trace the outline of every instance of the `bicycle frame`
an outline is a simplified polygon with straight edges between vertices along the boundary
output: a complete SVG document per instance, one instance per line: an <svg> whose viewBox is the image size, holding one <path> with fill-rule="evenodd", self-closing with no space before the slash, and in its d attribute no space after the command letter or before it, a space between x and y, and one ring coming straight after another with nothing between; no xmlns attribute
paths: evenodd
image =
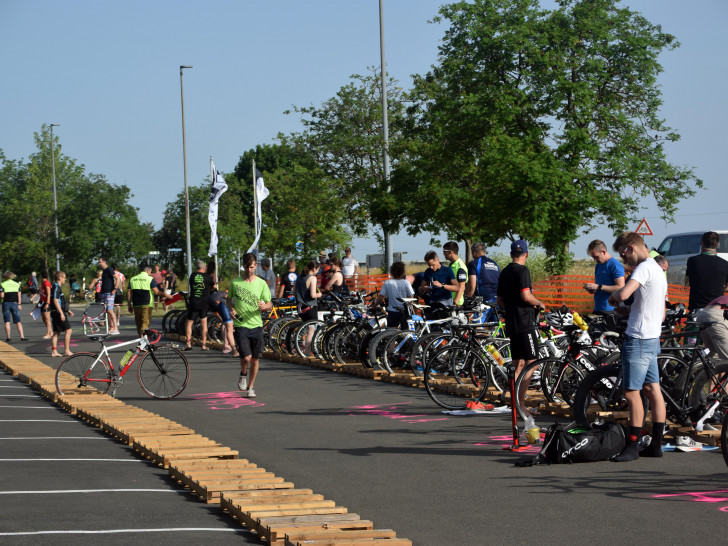
<svg viewBox="0 0 728 546"><path fill-rule="evenodd" d="M137 349L124 366L119 368L118 375L109 356L109 347L105 346L102 339L100 342L102 348L82 379L85 382L110 382L114 388L111 396L114 396L118 382L128 371L137 360L140 355L146 352L148 347L151 351L152 344L145 335L141 337L130 341L117 344L111 348L114 350L133 345L137 345ZM89 375L96 366L103 358L108 365L112 373L111 379L97 379L89 378ZM152 359L158 367L159 365L153 355Z"/></svg>

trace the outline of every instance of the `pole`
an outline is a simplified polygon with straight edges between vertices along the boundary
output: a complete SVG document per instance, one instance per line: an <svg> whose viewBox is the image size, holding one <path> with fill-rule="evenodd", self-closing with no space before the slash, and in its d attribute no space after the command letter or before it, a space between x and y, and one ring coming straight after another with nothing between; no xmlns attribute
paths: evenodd
<svg viewBox="0 0 728 546"><path fill-rule="evenodd" d="M51 142L52 175L53 187L54 215L55 232L56 262L56 271L60 271L60 259L58 251L59 235L58 225L57 204L56 176L55 171L55 158L54 145L53 126L60 126L60 124L50 124Z"/></svg>
<svg viewBox="0 0 728 546"><path fill-rule="evenodd" d="M257 200L256 177L256 163L254 158L252 161L253 194L254 229L254 239L257 234L258 225L257 208ZM256 256L256 260L258 254L257 250L258 248L259 242L253 250L253 252Z"/></svg>
<svg viewBox="0 0 728 546"><path fill-rule="evenodd" d="M215 182L215 177L213 167L213 159L211 155L210 157L210 161L211 181L211 188L214 186ZM218 266L218 257L217 250L214 255L215 265L216 278L215 280L217 283L217 278L221 277L220 276Z"/></svg>
<svg viewBox="0 0 728 546"><path fill-rule="evenodd" d="M187 174L186 155L186 144L185 125L184 106L183 83L183 69L188 68L193 68L192 66L180 65L180 72L181 105L182 121L183 158L184 172L184 184L185 206L185 220L186 238L187 260L187 265L188 279L190 279L192 274L192 263L191 246L190 223L189 200Z"/></svg>
<svg viewBox="0 0 728 546"><path fill-rule="evenodd" d="M381 65L382 108L383 116L383 153L384 183L388 192L389 190L390 166L389 162L388 145L389 138L388 135L388 111L386 81L385 48L384 43L383 16L383 0L379 0L380 45ZM392 264L393 258L389 231L384 227L383 233L386 266L387 272Z"/></svg>

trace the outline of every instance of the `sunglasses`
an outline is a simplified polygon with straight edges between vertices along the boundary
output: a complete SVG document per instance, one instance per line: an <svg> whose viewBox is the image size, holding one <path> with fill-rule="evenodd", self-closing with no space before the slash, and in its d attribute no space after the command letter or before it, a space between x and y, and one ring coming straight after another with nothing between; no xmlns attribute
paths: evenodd
<svg viewBox="0 0 728 546"><path fill-rule="evenodd" d="M623 250L619 251L619 255L622 259L623 258L626 256L627 252L631 247L631 245L626 246ZM632 250L633 252L633 249Z"/></svg>

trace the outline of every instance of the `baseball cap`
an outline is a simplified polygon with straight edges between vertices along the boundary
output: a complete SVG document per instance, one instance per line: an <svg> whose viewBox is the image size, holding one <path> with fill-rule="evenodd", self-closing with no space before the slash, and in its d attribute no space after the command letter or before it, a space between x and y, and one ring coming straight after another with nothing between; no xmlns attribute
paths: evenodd
<svg viewBox="0 0 728 546"><path fill-rule="evenodd" d="M526 240L517 240L512 242L511 247L511 253L528 253L528 246Z"/></svg>

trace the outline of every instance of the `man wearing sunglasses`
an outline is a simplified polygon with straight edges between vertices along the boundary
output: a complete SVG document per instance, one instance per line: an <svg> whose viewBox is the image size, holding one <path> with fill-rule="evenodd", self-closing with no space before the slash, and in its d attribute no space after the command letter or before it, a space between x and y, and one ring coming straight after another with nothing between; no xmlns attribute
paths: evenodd
<svg viewBox="0 0 728 546"><path fill-rule="evenodd" d="M616 240L613 247L628 266L634 267L634 271L623 287L609 296L608 303L617 307L617 314L629 314L625 339L622 347L623 379L624 395L629 406L630 424L626 448L613 460L621 462L634 460L641 456L662 457L661 445L666 417L665 404L660 390L657 357L660 351L660 334L665 312L665 298L667 291L667 284L663 270L650 256L650 252L641 236L633 232L624 232ZM644 410L640 393L643 389L649 401L652 411L653 431L650 446L638 453L638 443L644 418ZM629 299L630 305L624 305Z"/></svg>

